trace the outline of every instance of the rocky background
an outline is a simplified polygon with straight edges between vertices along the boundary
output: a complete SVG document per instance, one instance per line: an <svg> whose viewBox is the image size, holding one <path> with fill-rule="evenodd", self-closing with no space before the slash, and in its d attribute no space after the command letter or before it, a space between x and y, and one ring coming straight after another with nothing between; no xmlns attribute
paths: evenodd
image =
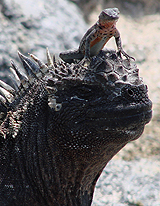
<svg viewBox="0 0 160 206"><path fill-rule="evenodd" d="M24 54L33 53L45 61L45 48L48 47L52 53L56 54L58 59L58 52L70 49L77 48L80 40L86 29L96 21L101 10L110 7L118 7L121 12L120 18L117 24L117 27L121 34L124 50L130 55L136 57L136 62L140 70L140 75L148 86L149 90L149 95L153 103L153 119L145 128L143 135L137 140L128 144L125 148L120 151L107 166L103 172L96 186L93 203L92 206L159 206L160 204L160 117L160 23L160 0L74 0L70 1L64 0L29 0L25 1L17 0L0 0L0 78L9 82L8 76L10 61L12 58L18 65L17 50L19 50ZM114 39L111 39L106 46L112 48L116 49Z"/></svg>
<svg viewBox="0 0 160 206"><path fill-rule="evenodd" d="M71 2L64 0L35 0L37 1L31 0L24 1L20 0L0 0L0 61L1 77L8 76L8 68L10 64L10 59L17 60L17 65L19 61L17 54L17 50L20 50L23 54L27 55L27 53L33 53L41 59L45 60L45 50L47 46L52 53L58 54L61 51L72 48L76 48L82 36L87 28L87 26L82 16L80 9L76 5Z"/></svg>

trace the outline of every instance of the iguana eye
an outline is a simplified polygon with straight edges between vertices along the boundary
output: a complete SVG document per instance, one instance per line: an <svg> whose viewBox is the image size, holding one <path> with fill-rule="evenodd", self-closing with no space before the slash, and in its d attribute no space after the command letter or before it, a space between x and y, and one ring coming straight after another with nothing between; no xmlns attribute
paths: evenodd
<svg viewBox="0 0 160 206"><path fill-rule="evenodd" d="M77 92L78 90L77 95L85 97L85 96L89 96L92 95L92 89L90 88L84 87L80 87L82 88L78 88Z"/></svg>

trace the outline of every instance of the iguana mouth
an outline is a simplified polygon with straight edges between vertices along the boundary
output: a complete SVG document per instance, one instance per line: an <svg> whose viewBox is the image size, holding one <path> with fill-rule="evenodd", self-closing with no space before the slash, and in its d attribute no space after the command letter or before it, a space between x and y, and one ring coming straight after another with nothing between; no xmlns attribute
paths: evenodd
<svg viewBox="0 0 160 206"><path fill-rule="evenodd" d="M152 114L152 110L148 110L148 111L137 113L136 113L132 115L120 117L118 119L118 117L110 119L109 122L107 120L107 124L108 122L109 124L110 129L114 129L118 130L120 129L122 130L127 128L128 129L134 129L136 126L136 128L140 126L144 126L145 124L149 123L150 119L151 121Z"/></svg>
<svg viewBox="0 0 160 206"><path fill-rule="evenodd" d="M120 105L114 108L98 109L91 112L91 115L88 115L88 118L85 119L85 124L90 126L91 127L97 127L103 129L101 130L108 128L111 130L122 130L127 128L128 129L133 129L136 127L143 126L146 124L151 120L152 116L152 112L151 107L152 109L152 103L149 99L147 104L140 103L142 104L130 105L126 106Z"/></svg>

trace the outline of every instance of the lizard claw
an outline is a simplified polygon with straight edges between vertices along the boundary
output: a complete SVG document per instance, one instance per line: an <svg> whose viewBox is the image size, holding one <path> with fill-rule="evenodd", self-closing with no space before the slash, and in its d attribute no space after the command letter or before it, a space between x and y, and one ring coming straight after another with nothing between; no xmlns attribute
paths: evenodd
<svg viewBox="0 0 160 206"><path fill-rule="evenodd" d="M90 59L85 57L78 63L81 65L86 67L89 66L90 62Z"/></svg>
<svg viewBox="0 0 160 206"><path fill-rule="evenodd" d="M123 50L119 50L117 53L117 55L121 58L122 58L121 54L123 54L129 61L131 59L135 61L135 58L130 56L125 52Z"/></svg>

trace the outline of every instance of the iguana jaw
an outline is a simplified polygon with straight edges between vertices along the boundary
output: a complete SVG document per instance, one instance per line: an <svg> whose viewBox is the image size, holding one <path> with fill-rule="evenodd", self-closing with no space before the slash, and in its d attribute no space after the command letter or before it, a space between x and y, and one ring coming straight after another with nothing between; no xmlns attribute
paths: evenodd
<svg viewBox="0 0 160 206"><path fill-rule="evenodd" d="M97 99L97 104L91 106L91 102L85 102L83 99L71 98L71 100L67 102L62 102L62 109L58 112L54 113L56 119L61 119L61 115L66 114L67 118L63 119L63 123L61 122L59 126L59 132L63 127L63 133L58 135L61 137L65 135L65 138L61 138L62 146L69 149L72 145L74 150L97 147L100 143L102 147L106 145L110 147L109 145L116 140L116 142L119 142L119 145L124 144L130 141L137 139L142 133L146 124L150 121L152 114L151 107L152 109L152 103L148 98L148 102L144 103L137 104L131 103L127 105L118 104L113 107L114 102L107 104L107 103L103 105L99 103L102 102L102 99ZM71 112L75 115L70 116ZM53 125L53 130L51 133L55 130ZM64 131L64 128L68 128L68 129ZM79 108L78 111L74 108ZM67 138L67 144L65 143ZM63 108L68 108L67 110Z"/></svg>
<svg viewBox="0 0 160 206"><path fill-rule="evenodd" d="M98 108L97 112L96 109L89 118L85 120L85 124L93 125L97 126L95 125L97 124L99 128L106 128L106 125L110 130L121 129L127 129L125 128L131 129L136 127L140 125L144 125L148 123L151 119L152 115L152 109L151 111L152 105L152 104L150 100L149 100L147 105L143 104L131 105L126 106L120 105L114 108L110 109L108 108L100 110Z"/></svg>
<svg viewBox="0 0 160 206"><path fill-rule="evenodd" d="M119 129L133 128L139 125L144 125L148 123L151 119L152 115L152 103L149 99L146 92L143 98L141 98L138 103L136 94L131 101L127 102L125 95L120 94L119 96L115 97L110 101L109 97L114 95L100 94L104 92L97 87L89 88L83 89L84 94L78 88L72 89L70 87L69 91L72 95L68 98L64 98L69 96L68 91L61 94L57 92L57 102L62 104L62 111L58 111L64 113L63 108L68 108L67 113L73 113L70 111L74 111L74 116L71 118L68 117L67 124L74 125L74 127L84 127L81 125L87 125L91 128L103 129L108 128L112 130ZM89 97L90 93L95 97L93 98ZM137 95L138 97L141 93Z"/></svg>

